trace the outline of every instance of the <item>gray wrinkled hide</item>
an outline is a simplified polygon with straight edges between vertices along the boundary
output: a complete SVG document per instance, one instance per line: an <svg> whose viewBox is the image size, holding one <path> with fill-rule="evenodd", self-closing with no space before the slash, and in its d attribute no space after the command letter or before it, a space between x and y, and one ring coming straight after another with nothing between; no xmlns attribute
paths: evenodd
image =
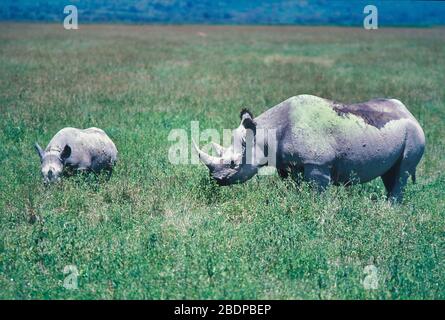
<svg viewBox="0 0 445 320"><path fill-rule="evenodd" d="M404 187L410 174L415 180L415 170L424 152L425 140L423 131L416 119L401 102L395 99L377 99L358 104L346 105L309 95L300 95L288 99L253 119L257 133L261 129L275 129L277 141L276 154L276 167L280 176L286 177L290 174L294 179L301 175L305 180L314 182L321 190L329 184L340 184L363 183L378 177L382 178L391 200L401 201ZM221 185L243 182L251 178L264 163L264 158L267 153L268 143L265 138L257 135L252 153L264 154L263 158L256 158L252 166L239 162L243 157L232 155L247 152L244 148L237 152L233 146L218 150L219 157L210 157L197 148L201 159L208 167L212 176ZM250 113L244 112L240 126L234 130L234 146L239 139L245 142L246 128L244 120L251 117ZM227 164L233 159L231 166Z"/></svg>
<svg viewBox="0 0 445 320"><path fill-rule="evenodd" d="M60 130L51 140L44 151L36 144L36 148L41 159L41 171L45 182L50 182L58 180L64 168L70 168L76 170L98 172L102 170L107 170L111 171L117 160L118 152L114 144L104 131L98 128L78 129L69 127Z"/></svg>

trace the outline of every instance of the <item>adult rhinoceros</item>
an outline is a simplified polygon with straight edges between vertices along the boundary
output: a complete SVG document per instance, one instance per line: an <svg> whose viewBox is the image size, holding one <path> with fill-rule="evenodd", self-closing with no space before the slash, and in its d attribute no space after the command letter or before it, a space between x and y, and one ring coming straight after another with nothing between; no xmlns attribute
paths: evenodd
<svg viewBox="0 0 445 320"><path fill-rule="evenodd" d="M202 151L195 145L201 161L209 168L211 176L222 186L246 181L256 174L259 167L270 164L267 159L271 159L269 152L274 149L275 165L280 175L285 178L290 172L293 177L301 175L305 180L314 182L319 188L324 189L329 183L337 184L363 183L381 176L390 199L401 202L404 188L410 174L414 182L416 167L424 153L425 141L423 130L415 118L401 102L395 99L376 99L367 102L347 105L310 95L300 95L289 98L255 118L246 108L241 113L241 125L233 132L233 144L227 148L213 143L217 156L211 156ZM272 147L266 134L258 135L259 131L270 131L275 130L276 145Z"/></svg>

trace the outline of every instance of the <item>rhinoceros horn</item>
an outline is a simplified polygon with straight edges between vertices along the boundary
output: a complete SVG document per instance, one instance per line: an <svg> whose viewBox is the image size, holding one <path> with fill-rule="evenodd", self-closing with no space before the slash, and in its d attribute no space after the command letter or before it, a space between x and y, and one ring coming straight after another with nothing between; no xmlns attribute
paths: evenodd
<svg viewBox="0 0 445 320"><path fill-rule="evenodd" d="M193 139L192 138L193 145L199 156L200 161L203 163L211 170L216 166L222 162L222 159L220 158L211 156L204 152L199 149L199 148Z"/></svg>
<svg viewBox="0 0 445 320"><path fill-rule="evenodd" d="M41 162L43 160L44 152L38 143L36 142L34 145L35 148L39 156Z"/></svg>
<svg viewBox="0 0 445 320"><path fill-rule="evenodd" d="M218 157L222 157L223 153L224 155L225 148L222 146L214 142L211 142L212 147L213 149L216 153Z"/></svg>

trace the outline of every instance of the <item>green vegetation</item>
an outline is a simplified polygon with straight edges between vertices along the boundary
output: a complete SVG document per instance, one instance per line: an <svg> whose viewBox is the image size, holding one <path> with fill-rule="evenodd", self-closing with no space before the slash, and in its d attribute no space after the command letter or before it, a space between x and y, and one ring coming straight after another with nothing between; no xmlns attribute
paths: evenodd
<svg viewBox="0 0 445 320"><path fill-rule="evenodd" d="M61 25L0 24L0 298L36 299L139 298L157 299L198 298L370 299L445 298L445 177L444 173L445 99L445 33L443 29L380 29L376 31L343 28L233 27L80 26L79 31L65 31ZM201 165L171 165L168 160L168 133L175 128L190 129L190 121L200 120L200 128L233 128L238 125L240 108L247 106L257 115L291 96L304 93L344 102L357 102L376 97L392 97L402 100L423 125L427 140L427 151L418 169L418 184L409 184L404 204L392 207L386 200L381 180L350 188L334 187L319 195L304 184L299 186L276 176L257 176L245 184L220 188L209 180L207 169ZM32 147L35 140L44 146L58 130L66 126L84 128L94 126L104 129L117 144L120 159L110 182L103 177L77 175L47 189L42 185L38 157ZM64 288L63 268L74 264L79 272L77 291ZM378 271L378 289L366 290L363 285L365 266L374 265Z"/></svg>

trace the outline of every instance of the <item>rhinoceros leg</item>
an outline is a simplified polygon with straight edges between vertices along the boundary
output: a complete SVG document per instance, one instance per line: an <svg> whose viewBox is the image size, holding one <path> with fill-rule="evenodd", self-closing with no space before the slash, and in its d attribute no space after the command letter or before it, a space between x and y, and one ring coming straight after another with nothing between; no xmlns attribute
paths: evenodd
<svg viewBox="0 0 445 320"><path fill-rule="evenodd" d="M291 176L294 181L298 184L300 184L302 180L304 172L303 168L299 167L297 167L293 166L292 168L291 166Z"/></svg>
<svg viewBox="0 0 445 320"><path fill-rule="evenodd" d="M409 174L407 171L398 169L391 169L386 173L382 177L387 193L387 198L392 202L398 203L402 202L403 198L403 192L408 180Z"/></svg>
<svg viewBox="0 0 445 320"><path fill-rule="evenodd" d="M289 174L289 172L288 168L277 168L278 176L279 174L280 178L284 179L288 178Z"/></svg>
<svg viewBox="0 0 445 320"><path fill-rule="evenodd" d="M289 176L290 175L293 180L298 184L301 183L301 180L303 172L302 168L298 168L294 166L289 166L291 167L277 168L278 175L283 179L287 179Z"/></svg>
<svg viewBox="0 0 445 320"><path fill-rule="evenodd" d="M304 178L306 181L314 183L316 187L320 190L322 190L326 189L329 184L331 180L331 174L330 170L328 166L317 165L311 164L308 164L304 165Z"/></svg>
<svg viewBox="0 0 445 320"><path fill-rule="evenodd" d="M104 169L106 173L107 181L109 181L110 180L113 173L113 166L109 165L111 166L108 166Z"/></svg>
<svg viewBox="0 0 445 320"><path fill-rule="evenodd" d="M415 178L416 168L423 154L425 142L423 132L422 133L418 127L413 127L408 130L405 148L399 159L389 171L382 176L383 181L388 194L387 194L389 201L400 203L403 199L403 193L409 177L411 175L414 183Z"/></svg>
<svg viewBox="0 0 445 320"><path fill-rule="evenodd" d="M386 189L388 199L392 202L401 203L403 199L403 193L409 177L411 172L414 176L415 170L415 166L417 163L413 164L408 154L406 154L401 156L394 166L386 173L382 177L382 179Z"/></svg>

